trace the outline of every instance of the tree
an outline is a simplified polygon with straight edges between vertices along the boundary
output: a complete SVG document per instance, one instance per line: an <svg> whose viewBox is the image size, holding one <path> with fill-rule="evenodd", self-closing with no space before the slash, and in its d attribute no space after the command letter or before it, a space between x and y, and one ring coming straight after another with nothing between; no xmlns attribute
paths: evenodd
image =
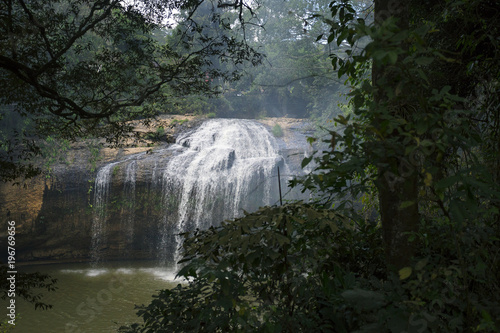
<svg viewBox="0 0 500 333"><path fill-rule="evenodd" d="M201 4L196 1L171 2L141 1L133 5L127 5L118 0L84 1L38 1L8 0L1 3L0 105L2 106L1 121L7 120L12 112L16 112L22 118L17 120L15 129L11 132L6 125L2 125L2 133L6 140L1 148L2 180L11 180L21 175L32 176L37 170L32 161L33 157L39 154L39 140L48 135L58 136L72 141L89 136L103 137L115 145L131 132L130 120L144 119L145 124L160 112L152 107L137 108L144 104L151 106L158 96L158 91L168 85L173 92L184 94L194 91L210 93L212 88L204 82L203 74L211 63L211 57L222 57L227 61L259 63L261 57L244 43L240 37L225 38L207 35L202 23L195 23L191 18ZM167 18L165 14L174 10L185 10L190 13L184 21L180 23L193 31L193 38L182 41L182 51L174 45L160 43L152 37L155 30L167 28L162 22ZM228 10L247 6L242 0L231 4L219 2L215 4ZM234 72L214 71L213 75L229 78L234 77ZM223 16L213 14L213 19L225 29L229 29L228 23L222 24Z"/></svg>
<svg viewBox="0 0 500 333"><path fill-rule="evenodd" d="M406 167L401 156L404 156L404 145L398 145L399 150L391 151L395 145L393 141L401 141L405 139L396 132L387 131L380 141L390 141L391 147L385 146L383 156L378 156L377 164L378 174L376 184L379 195L379 204L388 265L392 266L398 269L408 266L414 253L414 243L409 241L409 234L417 231L419 222L418 201L418 172L413 168L400 172ZM404 81L403 73L399 71L398 62L402 62L408 55L409 44L403 41L401 49L394 63L381 62L374 60L372 66L373 103L377 108L370 111L379 115L374 117L372 121L375 128L381 129L384 118L384 113L388 113L396 119L411 120L411 112L415 112L412 107L414 98L409 85L405 85L397 98L390 97ZM407 31L409 27L409 1L375 0L375 22L380 28L389 20L396 20L395 28L400 31ZM375 43L383 43L383 40L374 40ZM380 107L387 108L380 112Z"/></svg>
<svg viewBox="0 0 500 333"><path fill-rule="evenodd" d="M326 38L322 39L324 43L317 43L318 37L325 28L325 23L314 16L328 9L328 1L271 1L261 1L259 9L255 11L257 25L249 26L246 30L246 35L254 48L267 55L261 66L245 69L246 75L234 84L226 85L223 95L231 107L230 111L219 111L220 115L242 117L276 116L307 117L313 114L319 119L321 115L338 111L337 100L331 98L342 86L341 82L332 75Z"/></svg>
<svg viewBox="0 0 500 333"><path fill-rule="evenodd" d="M323 191L337 193L346 191L345 177L361 180L348 187L354 197L367 189L366 185L372 182L376 185L380 202L380 213L385 236L388 264L400 268L407 265L414 250L414 245L407 241L408 234L417 231L422 207L422 198L419 194L436 184L443 184L446 177L456 173L466 175L466 169L479 167L470 165L462 169L451 170L447 165L456 165L465 156L472 156L478 144L478 123L471 121L471 116L477 109L472 104L483 100L472 87L483 80L467 71L464 63L479 65L484 54L470 54L468 45L452 34L448 26L456 19L445 15L449 11L456 13L461 5L455 3L441 4L429 7L411 2L383 1L375 3L376 26L368 26L363 19L356 16L354 8L345 2L332 7L332 16L338 15L340 23L332 26L331 40L336 40L337 44L347 41L351 46L346 55L332 54L333 65L339 68L339 76L346 75L353 86L350 94L354 112L351 119L341 116L335 120L346 126L345 135L341 136L334 132L335 143L318 163L329 177L310 176L309 182L319 184ZM355 52L358 41L368 36L372 41L359 52ZM469 34L479 33L477 24L467 19ZM489 50L484 64L490 64L495 51ZM485 169L475 176L487 183ZM343 172L338 172L332 163L341 163ZM483 3L477 2L476 7L487 6L487 2ZM481 31L485 39L491 32ZM372 74L370 80L366 79L370 69ZM440 196L441 188L433 194ZM489 87L496 80L490 78ZM488 197L494 193L487 194L480 191ZM424 200L440 200L436 198Z"/></svg>

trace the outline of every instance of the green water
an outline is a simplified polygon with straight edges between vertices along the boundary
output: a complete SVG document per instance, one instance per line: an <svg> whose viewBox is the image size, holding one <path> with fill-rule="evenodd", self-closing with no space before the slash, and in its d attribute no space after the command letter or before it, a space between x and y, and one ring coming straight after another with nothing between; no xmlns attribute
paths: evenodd
<svg viewBox="0 0 500 333"><path fill-rule="evenodd" d="M149 304L156 290L170 288L180 283L174 280L174 270L157 268L154 263L133 262L129 263L110 263L101 268L95 269L90 268L88 264L66 264L19 267L17 271L32 272L37 271L48 274L58 279L56 292L45 292L44 302L54 305L51 310L34 310L34 306L19 299L16 300L16 311L19 316L12 332L29 333L79 333L116 332L117 328L127 323L140 322L140 318L136 316L134 305Z"/></svg>

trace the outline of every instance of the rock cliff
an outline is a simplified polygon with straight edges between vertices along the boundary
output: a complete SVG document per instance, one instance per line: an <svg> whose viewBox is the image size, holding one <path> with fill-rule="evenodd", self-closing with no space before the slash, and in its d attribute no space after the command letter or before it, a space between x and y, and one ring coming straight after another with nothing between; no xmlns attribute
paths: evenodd
<svg viewBox="0 0 500 333"><path fill-rule="evenodd" d="M26 181L19 186L0 184L0 238L4 244L8 221L16 221L16 261L58 260L85 261L92 259L92 248L100 245L100 253L106 253L104 260L125 259L156 259L160 246L169 246L159 241L158 221L165 220L166 211L174 212L180 200L174 196L165 198L165 189L160 190L162 179L158 173L165 168L171 156L178 153L171 143L179 134L193 129L202 122L192 120L180 126L183 121L173 121L176 128L158 132L160 143L152 147L145 146L115 149L101 148L94 157L86 145L75 145L66 153L65 162L53 166L49 176L42 176ZM276 118L260 120L269 130L278 123L283 130L285 135L277 140L285 164L290 166L288 172L300 173L300 163L307 148L304 132L305 124L302 120ZM104 203L105 216L99 216L96 205L101 205L96 200L98 174L106 165L108 169L107 197ZM103 219L106 229L102 239L96 240L97 219ZM229 154L225 168L229 169L235 158ZM211 204L215 205L219 199L214 197ZM224 198L220 198L220 204L224 205Z"/></svg>

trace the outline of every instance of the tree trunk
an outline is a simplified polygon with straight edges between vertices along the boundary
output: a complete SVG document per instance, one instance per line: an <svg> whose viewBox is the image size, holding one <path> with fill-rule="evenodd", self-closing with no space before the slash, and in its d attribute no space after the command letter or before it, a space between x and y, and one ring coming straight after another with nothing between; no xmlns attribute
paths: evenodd
<svg viewBox="0 0 500 333"><path fill-rule="evenodd" d="M379 201L387 264L389 269L397 270L410 264L410 260L414 253L414 244L409 242L407 233L417 231L419 222L418 199L418 170L405 160L405 149L401 143L403 139L396 129L392 132L385 132L383 139L375 143L382 148L383 156L378 156L378 178L376 183L379 193ZM385 108L391 117L398 118L407 117L409 109L404 106L410 104L411 92L405 91L401 84L402 80L401 75L396 66L384 65L379 61L373 60L372 79L374 90L374 100L377 108ZM379 26L386 20L390 18L398 18L397 24L399 29L408 29L409 6L408 1L400 0L375 0L375 24ZM374 110L373 125L377 128L381 128L382 119L377 116L383 113L379 110ZM385 92L389 89L395 92L397 87L404 90L398 96L389 99ZM404 59L405 54L398 56L398 63ZM402 45L403 50L408 50L408 45Z"/></svg>

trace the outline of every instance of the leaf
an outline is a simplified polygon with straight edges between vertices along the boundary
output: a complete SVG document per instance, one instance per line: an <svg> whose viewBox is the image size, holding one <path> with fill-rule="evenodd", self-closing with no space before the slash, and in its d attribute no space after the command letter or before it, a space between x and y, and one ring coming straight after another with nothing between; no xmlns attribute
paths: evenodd
<svg viewBox="0 0 500 333"><path fill-rule="evenodd" d="M318 138L311 137L307 137L307 142L311 145L318 140L316 139Z"/></svg>
<svg viewBox="0 0 500 333"><path fill-rule="evenodd" d="M405 267L399 270L399 276L400 280L402 280L406 279L410 276L412 272L412 268L410 267Z"/></svg>
<svg viewBox="0 0 500 333"><path fill-rule="evenodd" d="M428 187L430 187L432 183L432 173L431 175L428 171L426 174L426 176L424 180L424 184Z"/></svg>
<svg viewBox="0 0 500 333"><path fill-rule="evenodd" d="M424 258L426 259L423 259L417 262L417 264L415 266L415 270L420 270L424 268L428 262L428 258Z"/></svg>
<svg viewBox="0 0 500 333"><path fill-rule="evenodd" d="M337 39L337 46L341 46L339 45L347 38L349 34L349 30L348 29L344 29L340 34Z"/></svg>
<svg viewBox="0 0 500 333"><path fill-rule="evenodd" d="M411 206L415 204L415 201L405 201L402 203L401 204L399 208L401 210Z"/></svg>
<svg viewBox="0 0 500 333"><path fill-rule="evenodd" d="M444 189L448 188L452 186L462 179L462 176L460 175L456 175L445 178L444 178L435 184L435 188L438 190L440 189Z"/></svg>
<svg viewBox="0 0 500 333"><path fill-rule="evenodd" d="M332 66L335 71L337 69L337 65L338 57L334 56L330 57L332 58Z"/></svg>
<svg viewBox="0 0 500 333"><path fill-rule="evenodd" d="M347 125L347 124L349 120L349 118L347 118L342 115L338 115L338 117L334 120L337 122L343 125Z"/></svg>
<svg viewBox="0 0 500 333"><path fill-rule="evenodd" d="M302 162L301 167L304 168L309 164L313 157L314 156L309 156L311 157L307 157L302 160Z"/></svg>
<svg viewBox="0 0 500 333"><path fill-rule="evenodd" d="M391 64L395 64L397 62L397 58L398 56L396 52L388 52L387 55L389 59L389 61Z"/></svg>
<svg viewBox="0 0 500 333"><path fill-rule="evenodd" d="M328 43L330 43L334 40L335 36L335 34L330 34L328 37Z"/></svg>
<svg viewBox="0 0 500 333"><path fill-rule="evenodd" d="M391 36L391 41L397 43L399 43L406 39L408 36L408 31L406 30L404 30L399 32L392 37Z"/></svg>
<svg viewBox="0 0 500 333"><path fill-rule="evenodd" d="M434 58L432 57L420 57L415 59L415 63L418 65L425 66L431 64L434 60Z"/></svg>

